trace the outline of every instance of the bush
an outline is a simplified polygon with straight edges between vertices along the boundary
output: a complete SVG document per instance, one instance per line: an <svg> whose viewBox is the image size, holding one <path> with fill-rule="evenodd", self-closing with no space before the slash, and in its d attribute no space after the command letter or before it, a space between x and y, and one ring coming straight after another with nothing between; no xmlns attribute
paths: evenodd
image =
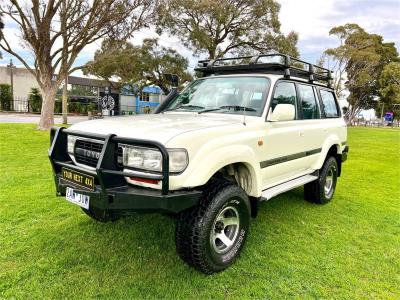
<svg viewBox="0 0 400 300"><path fill-rule="evenodd" d="M56 100L55 103L55 107L54 112L57 113L62 113L62 101L60 101Z"/></svg>
<svg viewBox="0 0 400 300"><path fill-rule="evenodd" d="M77 111L77 104L79 103L74 102L70 102L68 105L68 111L71 113L76 113Z"/></svg>
<svg viewBox="0 0 400 300"><path fill-rule="evenodd" d="M96 112L97 110L97 104L95 103L90 103L89 105L88 103L87 109L88 113L89 111L93 112Z"/></svg>
<svg viewBox="0 0 400 300"><path fill-rule="evenodd" d="M42 103L42 97L39 91L39 89L35 88L31 88L31 91L29 95L29 101L30 111L35 112L39 112L41 111Z"/></svg>
<svg viewBox="0 0 400 300"><path fill-rule="evenodd" d="M8 111L12 110L12 101L11 86L7 84L0 84L0 102L1 110L6 111Z"/></svg>
<svg viewBox="0 0 400 300"><path fill-rule="evenodd" d="M80 111L78 111L82 114L87 114L87 105L85 104L81 104Z"/></svg>
<svg viewBox="0 0 400 300"><path fill-rule="evenodd" d="M87 114L90 111L96 113L97 111L97 104L95 103L89 103L89 104L77 102L70 102L68 105L68 111L71 113Z"/></svg>

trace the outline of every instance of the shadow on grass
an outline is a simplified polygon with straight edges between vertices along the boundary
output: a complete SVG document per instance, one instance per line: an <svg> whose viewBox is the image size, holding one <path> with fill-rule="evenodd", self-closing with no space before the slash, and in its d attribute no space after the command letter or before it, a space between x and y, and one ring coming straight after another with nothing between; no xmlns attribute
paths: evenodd
<svg viewBox="0 0 400 300"><path fill-rule="evenodd" d="M174 237L175 219L166 215L154 214L136 214L130 217L125 217L115 222L99 223L81 213L70 218L68 225L57 231L57 235L53 237L53 243L59 249L50 249L56 251L62 249L65 259L64 264L70 267L77 266L99 271L109 269L123 271L128 269L143 272L154 270L167 276L178 276L188 268L178 257L175 251ZM276 217L290 219L291 212L310 205L302 199L302 188L285 193L267 202L262 202L259 207L259 219L252 220L251 231L257 233L257 229L264 221ZM246 247L260 247L260 243L252 244L252 237ZM264 251L268 251L268 242L261 245ZM263 232L264 237L269 235L268 227Z"/></svg>

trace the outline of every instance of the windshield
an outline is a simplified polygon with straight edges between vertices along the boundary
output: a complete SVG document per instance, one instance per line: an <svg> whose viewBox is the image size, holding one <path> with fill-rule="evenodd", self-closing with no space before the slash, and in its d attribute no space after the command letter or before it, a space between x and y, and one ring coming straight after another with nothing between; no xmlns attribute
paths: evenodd
<svg viewBox="0 0 400 300"><path fill-rule="evenodd" d="M244 76L242 77L233 77L205 78L195 81L185 88L167 107L166 111L174 110L179 111L191 111L201 113L213 112L233 114L241 114L246 113L246 115L261 116L268 91L271 82L266 78L253 76Z"/></svg>

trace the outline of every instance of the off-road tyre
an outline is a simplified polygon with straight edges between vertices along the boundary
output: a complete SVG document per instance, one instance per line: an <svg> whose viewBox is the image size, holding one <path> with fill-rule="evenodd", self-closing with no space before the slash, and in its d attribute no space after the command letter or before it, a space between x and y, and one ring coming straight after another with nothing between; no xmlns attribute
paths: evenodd
<svg viewBox="0 0 400 300"><path fill-rule="evenodd" d="M235 261L244 245L248 233L250 217L250 203L248 197L242 188L230 182L216 179L207 184L204 190L198 206L182 212L179 216L176 227L175 238L177 253L184 261L198 270L206 274L210 274L221 271L229 266ZM231 246L227 247L218 237L214 239L215 235L223 233L231 237L233 242ZM224 225L221 220L228 222L235 220L236 213L239 221L237 225ZM216 220L217 216L221 219Z"/></svg>
<svg viewBox="0 0 400 300"><path fill-rule="evenodd" d="M97 221L105 223L106 222L113 222L119 219L119 216L112 214L105 210L101 210L96 208L91 207L93 208L89 208L89 210L82 208L82 211L87 215L93 219Z"/></svg>
<svg viewBox="0 0 400 300"><path fill-rule="evenodd" d="M304 198L308 201L314 203L321 204L325 204L331 201L333 197L335 190L337 181L338 173L338 165L336 160L333 156L329 156L325 161L323 166L320 170L318 179L305 185L304 186ZM329 190L325 187L330 186ZM331 182L331 184L328 183Z"/></svg>

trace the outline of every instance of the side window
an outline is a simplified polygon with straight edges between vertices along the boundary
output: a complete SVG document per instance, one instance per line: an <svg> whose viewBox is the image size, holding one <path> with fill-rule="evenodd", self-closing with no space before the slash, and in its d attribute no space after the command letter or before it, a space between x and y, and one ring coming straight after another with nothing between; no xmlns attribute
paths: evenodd
<svg viewBox="0 0 400 300"><path fill-rule="evenodd" d="M278 82L277 86L276 86L273 98L271 102L271 108L273 112L277 104L290 104L294 106L295 107L295 111L297 111L296 107L297 98L296 93L295 84L290 82ZM297 112L296 113L296 119L297 117Z"/></svg>
<svg viewBox="0 0 400 300"><path fill-rule="evenodd" d="M338 117L339 116L338 109L333 93L329 91L324 90L320 90L320 93L323 106L322 110L324 111L325 115L325 117L330 118Z"/></svg>
<svg viewBox="0 0 400 300"><path fill-rule="evenodd" d="M313 86L298 84L299 98L300 96L302 110L303 118L304 119L319 119L320 115L315 96Z"/></svg>

